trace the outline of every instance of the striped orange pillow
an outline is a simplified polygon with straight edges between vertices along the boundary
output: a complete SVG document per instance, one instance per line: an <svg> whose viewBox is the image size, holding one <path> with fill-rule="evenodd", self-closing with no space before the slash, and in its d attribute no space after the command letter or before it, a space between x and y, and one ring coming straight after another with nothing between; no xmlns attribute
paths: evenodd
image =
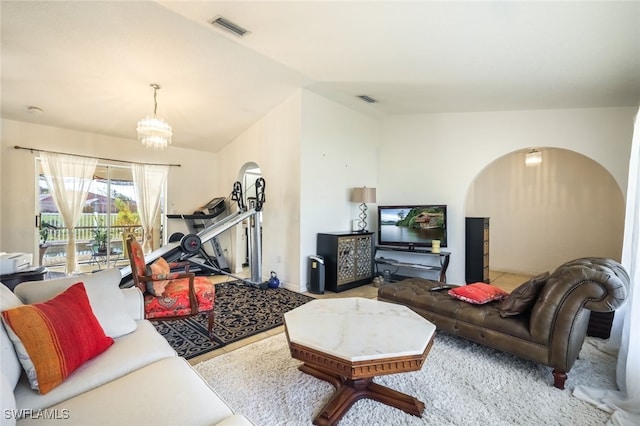
<svg viewBox="0 0 640 426"><path fill-rule="evenodd" d="M24 305L2 312L2 319L32 386L42 394L46 394L65 380L68 376L85 362L101 353L113 344L113 339L105 335L91 308L83 283L79 282L48 301L30 305Z"/></svg>

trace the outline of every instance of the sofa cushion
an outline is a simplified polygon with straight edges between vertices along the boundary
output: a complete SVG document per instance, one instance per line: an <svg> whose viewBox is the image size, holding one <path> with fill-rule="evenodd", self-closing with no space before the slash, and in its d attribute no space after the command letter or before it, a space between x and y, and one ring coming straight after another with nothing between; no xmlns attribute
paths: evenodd
<svg viewBox="0 0 640 426"><path fill-rule="evenodd" d="M22 367L19 361L13 344L7 333L3 323L0 326L0 359L2 363L2 373L6 378L13 389L18 382L22 371ZM0 311L23 305L22 301L5 285L0 284Z"/></svg>
<svg viewBox="0 0 640 426"><path fill-rule="evenodd" d="M120 289L125 298L125 309L126 313L136 321L145 319L144 316L144 304L143 295L137 287L133 286L132 287Z"/></svg>
<svg viewBox="0 0 640 426"><path fill-rule="evenodd" d="M70 417L62 422L65 426L101 424L120 425L152 426L173 424L178 425L215 425L234 414L232 410L226 403L183 358L175 357L161 360L104 385L53 406L51 410L68 410ZM24 425L46 424L39 419L25 418L19 424ZM235 424L251 424L249 421ZM148 402L153 399L153 405Z"/></svg>
<svg viewBox="0 0 640 426"><path fill-rule="evenodd" d="M547 272L537 275L522 284L511 292L502 302L499 308L500 314L503 317L513 316L529 312L534 305L540 291L547 281L551 273Z"/></svg>
<svg viewBox="0 0 640 426"><path fill-rule="evenodd" d="M160 359L177 356L175 350L170 346L165 338L159 334L151 323L146 320L139 320L135 331L114 340L114 344L106 351L85 363L72 374L61 384L45 395L41 395L32 389L24 375L16 387L15 392L16 404L19 410L37 410L51 406L126 375Z"/></svg>
<svg viewBox="0 0 640 426"><path fill-rule="evenodd" d="M137 323L125 309L125 298L119 287L121 276L119 269L112 268L92 274L80 276L74 276L51 280L41 281L25 282L18 284L14 290L15 294L25 303L38 303L52 298L74 284L83 282L93 311L107 336L115 338L134 331Z"/></svg>
<svg viewBox="0 0 640 426"><path fill-rule="evenodd" d="M10 383L3 371L0 371L0 406L3 410L0 425L5 426L12 426L16 424L16 416L12 415L17 408L14 393L14 385Z"/></svg>
<svg viewBox="0 0 640 426"><path fill-rule="evenodd" d="M113 343L113 339L105 335L91 308L83 283L77 283L49 301L30 305L19 306L2 312L2 319L7 327L7 331L16 348L20 360L34 389L38 389L41 394L45 394L65 380L70 374L86 361L105 351Z"/></svg>
<svg viewBox="0 0 640 426"><path fill-rule="evenodd" d="M453 297L473 304L484 304L492 301L504 299L509 293L499 288L482 282L481 282L460 286L452 289L448 291L448 294Z"/></svg>

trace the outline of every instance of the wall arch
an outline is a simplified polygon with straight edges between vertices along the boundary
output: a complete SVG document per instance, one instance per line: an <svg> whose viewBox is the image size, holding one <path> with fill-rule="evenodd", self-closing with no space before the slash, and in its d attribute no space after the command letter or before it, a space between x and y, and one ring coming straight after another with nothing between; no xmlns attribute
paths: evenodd
<svg viewBox="0 0 640 426"><path fill-rule="evenodd" d="M526 150L513 151L498 158L487 165L478 173L468 188L465 201L465 216L491 217L490 269L509 272L531 274L552 270L565 261L584 256L600 256L620 260L624 222L624 197L620 186L612 174L599 163L580 153L562 148L545 147L539 149L542 153L543 163L535 167L526 167L524 162Z"/></svg>

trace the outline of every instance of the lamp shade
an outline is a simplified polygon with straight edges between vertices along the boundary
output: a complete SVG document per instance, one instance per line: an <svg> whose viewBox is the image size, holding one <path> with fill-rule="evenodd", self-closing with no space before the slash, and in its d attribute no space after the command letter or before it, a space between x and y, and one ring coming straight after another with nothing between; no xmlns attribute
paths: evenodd
<svg viewBox="0 0 640 426"><path fill-rule="evenodd" d="M362 188L353 188L352 192L351 201L358 203L376 203L376 188L360 187Z"/></svg>
<svg viewBox="0 0 640 426"><path fill-rule="evenodd" d="M525 163L526 167L534 167L540 164L541 164L542 160L541 152L537 150L533 149L525 154Z"/></svg>

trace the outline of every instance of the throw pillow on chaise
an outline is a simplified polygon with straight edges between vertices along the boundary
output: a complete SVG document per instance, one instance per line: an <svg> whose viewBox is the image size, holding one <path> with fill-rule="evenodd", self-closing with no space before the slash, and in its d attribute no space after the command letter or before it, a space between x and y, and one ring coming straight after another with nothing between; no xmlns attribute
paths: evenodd
<svg viewBox="0 0 640 426"><path fill-rule="evenodd" d="M502 302L499 309L501 317L506 317L522 314L530 311L537 299L539 293L546 283L550 275L548 271L531 278L512 291Z"/></svg>
<svg viewBox="0 0 640 426"><path fill-rule="evenodd" d="M448 294L453 297L466 302L474 304L484 304L492 301L501 300L506 297L509 293L497 287L481 282L459 286L448 291Z"/></svg>

